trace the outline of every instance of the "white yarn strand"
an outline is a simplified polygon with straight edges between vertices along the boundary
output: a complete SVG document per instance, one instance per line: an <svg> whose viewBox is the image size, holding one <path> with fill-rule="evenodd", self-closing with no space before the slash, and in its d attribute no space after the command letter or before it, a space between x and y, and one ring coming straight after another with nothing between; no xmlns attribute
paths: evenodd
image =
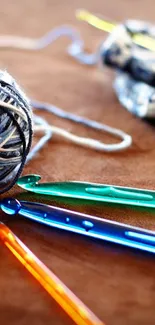
<svg viewBox="0 0 155 325"><path fill-rule="evenodd" d="M80 35L77 30L72 27L68 26L60 26L51 30L47 33L41 37L36 39L24 37L9 35L1 35L0 38L0 47L3 48L13 48L27 50L35 51L44 49L45 48L50 45L61 37L64 36L69 38L72 42L70 46L68 47L67 51L69 55L73 57L79 62L82 64L93 65L97 63L98 61L98 53L93 53L91 54L84 52L84 42L81 38Z"/></svg>
<svg viewBox="0 0 155 325"><path fill-rule="evenodd" d="M34 116L35 127L35 132L44 132L43 137L39 141L32 149L27 158L27 161L31 160L37 153L45 144L45 143L51 139L52 134L56 134L73 142L79 145L101 151L111 152L124 150L131 146L132 140L131 136L121 130L97 122L71 113L66 112L59 108L55 106L49 104L33 101L30 103L36 108L42 109L46 110L55 115L60 117L83 125L87 127L109 133L116 137L117 137L123 140L119 143L111 144L106 144L100 141L94 139L82 137L78 136L60 128L53 126L49 125L42 117ZM99 52L91 54L84 52L84 42L81 38L77 30L71 27L67 26L61 26L53 29L43 36L37 39L30 38L17 36L0 36L0 47L11 48L15 48L34 51L41 50L48 46L58 39L62 36L65 36L71 39L72 42L69 46L67 50L68 54L75 58L79 62L83 64L92 65L97 63L99 58L98 59Z"/></svg>
<svg viewBox="0 0 155 325"><path fill-rule="evenodd" d="M46 123L40 124L34 127L34 128L36 132L40 131L47 132L49 128L50 131L51 129L52 134L56 134L71 141L72 142L85 147L94 149L100 151L112 152L119 151L126 149L131 146L132 140L131 136L121 130L111 127L105 124L100 123L74 114L66 112L59 108L55 106L53 106L49 104L33 101L32 100L32 105L33 107L45 110L51 113L64 119L67 119L72 121L83 125L92 129L99 130L103 132L106 132L113 135L114 136L122 139L123 140L119 143L111 144L106 144L102 142L95 139L83 137L78 136L67 131L61 128L55 127L57 126L52 126Z"/></svg>

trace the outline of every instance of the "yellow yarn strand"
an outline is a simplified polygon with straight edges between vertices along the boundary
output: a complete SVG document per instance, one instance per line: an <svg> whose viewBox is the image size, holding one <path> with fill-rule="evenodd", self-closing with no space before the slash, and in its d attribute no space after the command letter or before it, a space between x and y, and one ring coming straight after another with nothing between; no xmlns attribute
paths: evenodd
<svg viewBox="0 0 155 325"><path fill-rule="evenodd" d="M91 13L85 10L78 10L76 13L76 18L79 20L87 22L90 25L96 28L106 32L111 33L114 29L116 26L116 24L111 22L104 19L102 19ZM154 52L155 50L155 40L152 38L148 36L140 34L136 34L134 35L133 36L133 42L138 45L143 47Z"/></svg>

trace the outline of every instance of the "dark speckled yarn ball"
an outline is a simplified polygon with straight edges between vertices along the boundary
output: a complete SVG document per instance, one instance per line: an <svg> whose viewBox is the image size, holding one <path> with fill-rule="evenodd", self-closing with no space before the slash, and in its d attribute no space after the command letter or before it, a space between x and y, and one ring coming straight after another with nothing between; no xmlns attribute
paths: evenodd
<svg viewBox="0 0 155 325"><path fill-rule="evenodd" d="M31 107L27 98L14 79L5 71L0 71L0 193L3 193L9 190L15 183L21 173L31 146L32 136L32 112Z"/></svg>

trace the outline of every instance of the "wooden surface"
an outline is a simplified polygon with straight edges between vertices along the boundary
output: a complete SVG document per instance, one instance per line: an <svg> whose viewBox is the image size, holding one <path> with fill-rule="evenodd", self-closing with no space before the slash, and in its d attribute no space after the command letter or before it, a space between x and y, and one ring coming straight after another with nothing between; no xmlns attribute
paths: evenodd
<svg viewBox="0 0 155 325"><path fill-rule="evenodd" d="M155 131L154 126L135 118L120 106L112 90L113 73L105 69L101 71L97 68L88 68L76 63L67 56L65 49L69 43L67 39L62 39L41 52L27 52L15 50L0 50L0 66L7 69L20 83L30 97L51 102L69 111L101 121L115 127L119 127L133 136L133 143L132 148L125 152L114 154L99 153L72 145L67 142L55 137L51 141L35 160L25 168L24 173L34 173L42 175L43 181L72 180L79 180L155 189ZM70 289L108 325L155 325L155 265L154 258L150 255L140 253L113 245L91 240L65 232L59 231L18 218L5 217L1 213L1 218L28 246L51 269L61 278ZM42 1L33 0L17 1L7 0L1 4L0 19L0 33L38 37L52 28L61 24L68 23L78 27L86 41L86 47L91 50L95 50L103 37L103 33L75 20L74 10L81 7L119 21L129 18L136 18L149 20L154 19L154 0L142 1L83 0L77 1L67 0L63 2L58 0ZM74 324L51 299L27 272L4 247L0 245L0 325L25 325L29 324L38 325L69 325ZM154 230L155 222L153 212L146 211L95 205L90 206L79 203L75 207L71 201L69 203L44 200L49 203L68 207L114 220L120 221ZM80 134L93 136L109 141L114 139L94 132L89 132L83 128L57 119L47 114L47 118L54 124L65 127L69 130ZM42 198L20 193L16 186L8 195L30 200L43 201Z"/></svg>

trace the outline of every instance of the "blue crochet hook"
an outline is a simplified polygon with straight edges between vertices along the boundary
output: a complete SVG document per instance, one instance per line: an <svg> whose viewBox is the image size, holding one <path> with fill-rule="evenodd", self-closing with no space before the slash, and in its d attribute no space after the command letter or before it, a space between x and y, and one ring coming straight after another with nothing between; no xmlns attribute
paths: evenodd
<svg viewBox="0 0 155 325"><path fill-rule="evenodd" d="M125 224L107 220L92 216L68 210L53 206L49 206L44 204L22 201L19 202L18 200L11 198L13 199L4 199L1 204L1 207L4 212L11 215L18 214L38 222L42 223L46 225L84 235L90 237L103 240L114 243L138 249L152 253L155 253L155 232L131 226Z"/></svg>

